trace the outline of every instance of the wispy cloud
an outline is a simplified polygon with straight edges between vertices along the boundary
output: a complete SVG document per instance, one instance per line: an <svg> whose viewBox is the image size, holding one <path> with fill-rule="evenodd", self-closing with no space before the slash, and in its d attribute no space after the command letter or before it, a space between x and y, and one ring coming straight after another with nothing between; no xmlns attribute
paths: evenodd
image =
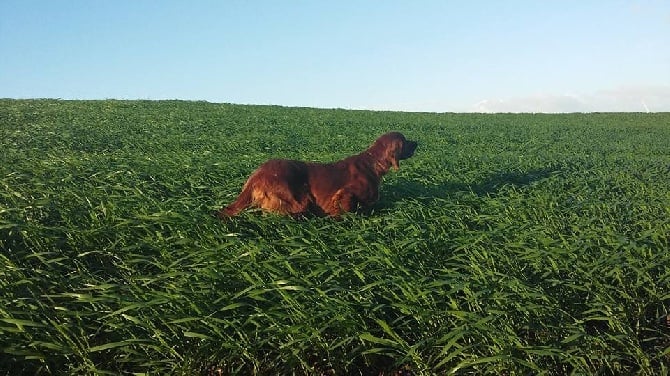
<svg viewBox="0 0 670 376"><path fill-rule="evenodd" d="M478 102L474 107L474 112L568 112L588 112L589 110L586 104L577 96L568 94L562 95L539 94L533 96L503 99L488 99Z"/></svg>
<svg viewBox="0 0 670 376"><path fill-rule="evenodd" d="M624 86L616 88L603 90L588 94L539 94L530 96L504 99L485 99L475 104L472 109L473 112L537 112L558 113L581 112L666 112L670 111L670 86Z"/></svg>

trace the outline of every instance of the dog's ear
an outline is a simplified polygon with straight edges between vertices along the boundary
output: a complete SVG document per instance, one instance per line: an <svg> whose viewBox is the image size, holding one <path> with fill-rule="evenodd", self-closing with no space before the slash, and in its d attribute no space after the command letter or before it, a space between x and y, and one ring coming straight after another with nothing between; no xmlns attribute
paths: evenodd
<svg viewBox="0 0 670 376"><path fill-rule="evenodd" d="M387 147L386 151L387 153L387 160L396 172L399 168L399 163L400 157L402 150L402 141L397 139L393 139Z"/></svg>

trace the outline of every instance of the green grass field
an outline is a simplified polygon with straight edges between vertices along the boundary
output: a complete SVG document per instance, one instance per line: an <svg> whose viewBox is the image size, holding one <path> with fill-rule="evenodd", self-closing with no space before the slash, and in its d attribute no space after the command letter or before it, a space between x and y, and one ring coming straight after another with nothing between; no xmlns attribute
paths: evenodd
<svg viewBox="0 0 670 376"><path fill-rule="evenodd" d="M670 114L491 114L425 114L228 105L199 102L0 100L0 374L206 374L210 366L224 374L372 375L410 369L414 375L447 374L616 374L667 375L670 369L670 328L663 322L670 309ZM224 223L209 214L234 199L250 172L271 156L328 162L364 150L379 134L395 129L420 143L417 154L385 177L379 202L370 215L346 215L340 222L319 217L300 221L251 211Z"/></svg>

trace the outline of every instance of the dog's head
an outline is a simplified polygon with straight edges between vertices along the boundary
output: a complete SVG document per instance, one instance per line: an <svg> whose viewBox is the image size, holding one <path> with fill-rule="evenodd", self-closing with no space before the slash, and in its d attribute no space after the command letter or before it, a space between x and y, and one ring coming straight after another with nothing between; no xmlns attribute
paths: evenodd
<svg viewBox="0 0 670 376"><path fill-rule="evenodd" d="M399 161L412 157L418 145L416 141L407 140L403 134L398 132L389 132L378 138L369 149L370 153L378 159L378 161L385 165L386 169L392 166L397 171L399 167Z"/></svg>

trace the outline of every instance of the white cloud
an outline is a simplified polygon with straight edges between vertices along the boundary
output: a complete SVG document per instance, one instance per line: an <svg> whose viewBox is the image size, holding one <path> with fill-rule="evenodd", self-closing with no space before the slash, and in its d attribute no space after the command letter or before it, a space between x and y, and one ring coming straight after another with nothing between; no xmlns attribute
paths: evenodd
<svg viewBox="0 0 670 376"><path fill-rule="evenodd" d="M549 113L582 112L670 112L670 86L623 86L616 88L597 91L593 93L577 95L571 94L542 94L506 99L485 99L475 104L471 111L492 113L499 112L545 112Z"/></svg>
<svg viewBox="0 0 670 376"><path fill-rule="evenodd" d="M476 104L474 110L476 112L586 112L588 109L579 97L572 95L560 95L540 94L534 96L505 99L484 100Z"/></svg>

